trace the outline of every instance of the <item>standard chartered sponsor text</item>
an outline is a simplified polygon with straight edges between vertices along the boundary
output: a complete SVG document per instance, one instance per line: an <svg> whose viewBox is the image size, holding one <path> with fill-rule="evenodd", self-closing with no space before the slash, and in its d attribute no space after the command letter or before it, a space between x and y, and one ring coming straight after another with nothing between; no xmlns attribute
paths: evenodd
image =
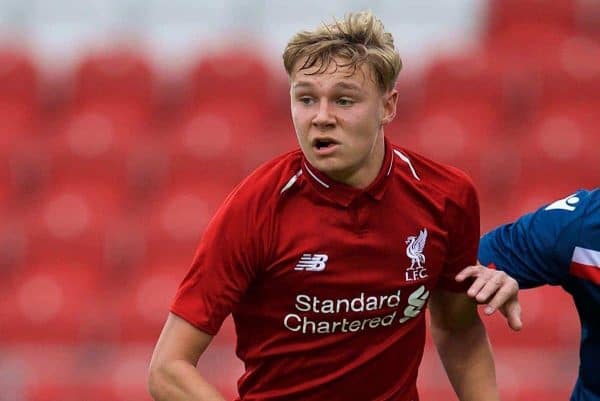
<svg viewBox="0 0 600 401"><path fill-rule="evenodd" d="M368 329L389 326L396 322L401 324L417 316L423 308L429 295L429 291L422 285L407 297L407 304L400 312L398 308L402 302L401 289L389 295L368 296L362 292L357 296L350 298L324 299L306 294L297 294L294 306L297 312L288 314L283 318L283 324L288 330L305 334L326 334L356 332ZM371 316L355 319L339 316L351 312L359 313L364 312L374 312ZM311 319L302 313L312 313ZM342 317L335 320L326 317Z"/></svg>

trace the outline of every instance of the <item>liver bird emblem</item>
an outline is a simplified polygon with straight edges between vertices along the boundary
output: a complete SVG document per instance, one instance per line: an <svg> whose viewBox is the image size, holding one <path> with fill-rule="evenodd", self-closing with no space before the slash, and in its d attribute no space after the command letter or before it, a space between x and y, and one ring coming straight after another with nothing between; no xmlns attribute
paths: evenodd
<svg viewBox="0 0 600 401"><path fill-rule="evenodd" d="M406 254L411 260L411 266L407 269L420 269L425 262L425 256L423 253L424 248L427 237L427 229L425 228L421 230L418 236L409 236L406 241L405 241L408 245L406 249Z"/></svg>

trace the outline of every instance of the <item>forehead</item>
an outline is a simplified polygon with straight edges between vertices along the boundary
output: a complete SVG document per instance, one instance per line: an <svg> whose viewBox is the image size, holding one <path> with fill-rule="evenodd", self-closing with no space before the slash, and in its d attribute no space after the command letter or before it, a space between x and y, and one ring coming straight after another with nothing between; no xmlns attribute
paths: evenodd
<svg viewBox="0 0 600 401"><path fill-rule="evenodd" d="M355 68L351 66L344 66L344 60L336 59L331 60L326 69L323 69L320 64L305 69L301 69L307 58L303 58L298 61L295 66L290 77L293 89L305 86L314 86L327 87L336 85L350 89L357 87L356 89L368 89L376 86L373 72L371 67L366 63L361 64Z"/></svg>

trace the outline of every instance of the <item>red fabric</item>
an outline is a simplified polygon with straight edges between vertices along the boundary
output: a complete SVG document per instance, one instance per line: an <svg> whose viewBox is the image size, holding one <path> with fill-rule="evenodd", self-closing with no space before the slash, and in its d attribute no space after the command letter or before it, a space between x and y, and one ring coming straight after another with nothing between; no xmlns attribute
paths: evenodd
<svg viewBox="0 0 600 401"><path fill-rule="evenodd" d="M289 153L259 168L229 196L212 220L199 245L191 268L180 287L170 310L207 333L215 335L226 316L232 312L238 335L237 354L245 363L246 371L238 383L242 400L297 400L364 399L417 400L415 381L425 339L425 319L419 308L432 290L442 288L453 291L463 291L465 286L454 281L454 275L476 261L479 233L478 201L469 179L457 170L440 165L413 153L396 148L409 162L402 160L388 144L387 155L379 176L369 188L361 191L333 182L306 163L299 151ZM412 267L406 248L426 228L423 269Z"/></svg>
<svg viewBox="0 0 600 401"><path fill-rule="evenodd" d="M596 284L600 285L600 267L592 265L585 264L572 261L570 267L570 273L573 275L583 279L588 280Z"/></svg>

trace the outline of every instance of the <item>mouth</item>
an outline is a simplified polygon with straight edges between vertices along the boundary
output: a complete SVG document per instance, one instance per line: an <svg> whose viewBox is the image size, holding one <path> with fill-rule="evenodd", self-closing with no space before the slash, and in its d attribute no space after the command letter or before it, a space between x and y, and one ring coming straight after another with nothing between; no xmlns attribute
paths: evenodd
<svg viewBox="0 0 600 401"><path fill-rule="evenodd" d="M331 148L332 148L340 143L331 138L323 137L325 138L317 138L313 139L312 144L315 149L319 151L321 150L325 150Z"/></svg>

